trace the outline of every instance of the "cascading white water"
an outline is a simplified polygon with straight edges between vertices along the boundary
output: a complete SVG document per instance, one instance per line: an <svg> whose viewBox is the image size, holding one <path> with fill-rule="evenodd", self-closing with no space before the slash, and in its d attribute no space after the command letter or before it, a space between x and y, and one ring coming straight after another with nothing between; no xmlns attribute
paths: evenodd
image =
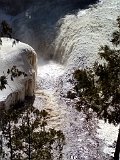
<svg viewBox="0 0 120 160"><path fill-rule="evenodd" d="M31 5L26 6L19 11L16 11L14 7L12 13L9 12L9 6L7 12L4 17L6 19L11 23L14 29L14 35L21 40L29 44L37 50L39 59L38 64L38 73L36 95L34 105L40 109L45 109L49 111L50 117L48 121L49 126L57 129L61 129L64 133L66 138L66 144L63 151L64 160L70 160L74 159L83 160L81 159L90 160L94 159L101 160L105 160L106 156L103 152L104 142L96 137L97 120L93 117L89 125L85 120L85 115L76 111L73 107L74 101L65 99L64 96L71 86L69 82L69 78L74 69L75 68L89 66L97 59L97 55L98 49L100 45L109 44L110 37L114 27L116 29L116 19L120 12L120 4L119 0L105 0L96 7L84 10L80 10L80 8L84 8L85 4L83 5L84 0L66 0L58 1L51 0L43 1L45 0L36 1L38 0L33 1L31 0ZM87 4L90 4L91 2L95 2L98 0L86 0ZM40 61L42 58L47 60ZM51 58L53 60L46 61Z"/></svg>
<svg viewBox="0 0 120 160"><path fill-rule="evenodd" d="M73 67L78 66L82 67L86 66L90 66L90 64L94 62L98 57L97 56L98 50L100 46L107 44L111 45L110 42L111 35L113 31L117 27L116 23L116 19L119 14L120 9L118 0L114 0L109 1L109 2L106 0L98 6L85 10L79 11L78 13L70 15L66 15L62 20L62 23L60 28L59 33L55 41L55 57L58 57L58 61L60 59L63 64L65 63L69 66L72 65Z"/></svg>
<svg viewBox="0 0 120 160"><path fill-rule="evenodd" d="M16 0L9 0L5 2L1 0L0 0L1 4L2 7L2 4L5 11L6 9L6 14L8 14L8 16L4 16L4 18L12 24L15 37L24 42L27 43L33 47L36 51L37 52L39 52L39 55L46 58L50 58L53 56L54 50L54 40L56 36L56 33L59 28L59 25L57 25L58 20L65 16L65 15L77 12L80 8L84 8L89 6L88 5L96 2L99 0L60 0L62 1L56 0L45 0L47 1L41 0L30 0L29 4L27 0L20 1L20 0L16 3ZM10 21L8 18L6 17L10 17ZM14 6L11 4L15 4Z"/></svg>

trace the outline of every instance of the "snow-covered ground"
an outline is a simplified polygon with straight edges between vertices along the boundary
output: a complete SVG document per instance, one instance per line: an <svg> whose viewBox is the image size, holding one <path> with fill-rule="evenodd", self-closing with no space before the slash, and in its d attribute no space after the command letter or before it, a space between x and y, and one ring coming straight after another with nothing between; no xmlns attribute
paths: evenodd
<svg viewBox="0 0 120 160"><path fill-rule="evenodd" d="M26 44L20 42L16 42L16 44L12 43L14 42L14 39L4 38L2 38L2 44L0 47L0 73L1 77L3 75L7 76L7 80L8 84L6 85L6 89L0 90L0 107L7 107L11 105L9 104L13 104L20 100L24 100L25 96L32 96L34 93L35 89L35 85L36 67L36 54L34 50L29 46ZM7 70L13 68L11 67L16 66L20 71L24 72L29 76L25 77L23 76L17 77L12 81L9 75L7 75Z"/></svg>

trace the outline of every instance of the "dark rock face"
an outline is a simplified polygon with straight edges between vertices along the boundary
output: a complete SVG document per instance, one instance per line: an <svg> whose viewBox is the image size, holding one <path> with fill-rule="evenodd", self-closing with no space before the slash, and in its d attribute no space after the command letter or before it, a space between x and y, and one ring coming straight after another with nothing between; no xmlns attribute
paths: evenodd
<svg viewBox="0 0 120 160"><path fill-rule="evenodd" d="M33 1L31 0L7 0L3 1L5 0L0 0L0 8L6 12L7 13L12 15L16 15L16 14L25 10L26 8L27 10L28 5Z"/></svg>
<svg viewBox="0 0 120 160"><path fill-rule="evenodd" d="M61 6L65 7L66 5L66 10L69 11L70 11L69 8L69 6L71 6L70 8L74 10L75 9L82 8L86 8L88 5L98 2L98 0L45 0L47 1L43 0L0 0L0 7L8 13L12 15L15 15L25 10L31 5L35 5L36 3L42 5L47 5L48 3L52 6L53 4L56 8L57 6ZM68 5L68 9L67 7Z"/></svg>

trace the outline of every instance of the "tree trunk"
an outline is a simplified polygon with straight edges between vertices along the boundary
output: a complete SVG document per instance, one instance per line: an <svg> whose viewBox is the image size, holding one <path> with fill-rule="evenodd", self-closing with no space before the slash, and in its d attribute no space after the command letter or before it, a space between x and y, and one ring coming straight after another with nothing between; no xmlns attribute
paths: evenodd
<svg viewBox="0 0 120 160"><path fill-rule="evenodd" d="M120 127L119 129L118 136L115 150L114 156L114 160L119 160L120 150Z"/></svg>

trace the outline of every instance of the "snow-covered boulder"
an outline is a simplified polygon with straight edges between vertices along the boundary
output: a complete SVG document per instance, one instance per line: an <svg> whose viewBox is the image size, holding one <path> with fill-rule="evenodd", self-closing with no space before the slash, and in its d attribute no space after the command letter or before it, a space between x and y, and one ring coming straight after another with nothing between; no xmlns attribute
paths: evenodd
<svg viewBox="0 0 120 160"><path fill-rule="evenodd" d="M7 86L6 84L6 89L0 90L0 107L8 107L12 104L14 104L18 102L18 101L22 101L24 100L26 96L33 96L34 94L35 88L36 70L36 54L33 48L32 48L28 45L20 42L14 43L14 39L4 38L2 38L2 44L0 47L0 76L4 75L4 74L6 75L8 69L10 69L14 66L15 66L21 71L26 73L27 75L25 78L22 74L20 77L16 77L12 82L10 76L7 76L8 84Z"/></svg>

